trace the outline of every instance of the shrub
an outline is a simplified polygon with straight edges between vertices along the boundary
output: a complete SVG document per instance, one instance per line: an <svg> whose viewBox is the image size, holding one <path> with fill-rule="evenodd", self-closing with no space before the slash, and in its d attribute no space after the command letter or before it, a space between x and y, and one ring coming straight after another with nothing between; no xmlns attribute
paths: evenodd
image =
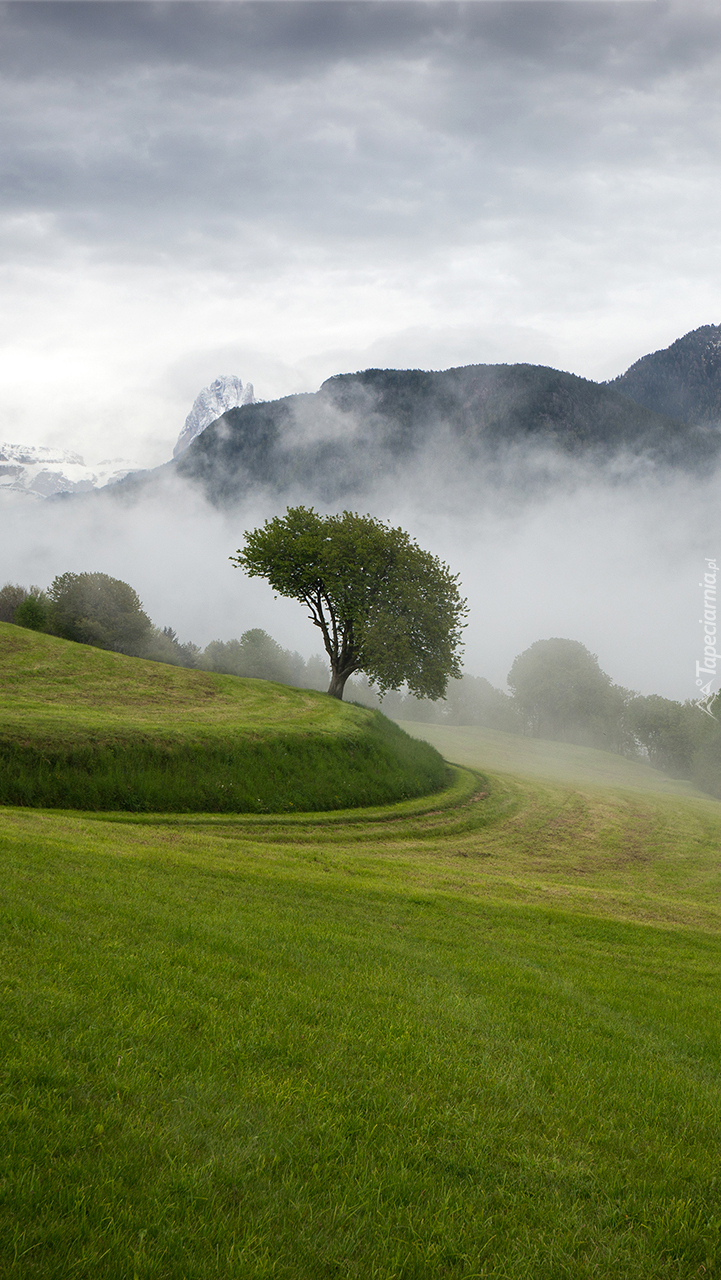
<svg viewBox="0 0 721 1280"><path fill-rule="evenodd" d="M20 603L15 610L14 619L15 624L35 631L47 631L50 621L50 613L47 598L39 594L29 594Z"/></svg>

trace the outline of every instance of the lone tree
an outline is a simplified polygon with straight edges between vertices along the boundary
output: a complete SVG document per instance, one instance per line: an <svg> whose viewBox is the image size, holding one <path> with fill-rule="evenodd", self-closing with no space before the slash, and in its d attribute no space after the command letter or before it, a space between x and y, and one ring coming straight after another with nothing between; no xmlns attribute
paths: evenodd
<svg viewBox="0 0 721 1280"><path fill-rule="evenodd" d="M265 577L278 594L299 601L309 609L312 622L320 629L331 666L330 694L342 700L345 683L353 673L363 671L382 693L406 683L413 694L435 700L444 695L448 678L461 676L459 651L467 606L458 589L458 579L438 558L420 548L402 529L391 527L374 518L345 511L340 515L323 516L301 505L245 534L245 547L229 559L251 576Z"/></svg>

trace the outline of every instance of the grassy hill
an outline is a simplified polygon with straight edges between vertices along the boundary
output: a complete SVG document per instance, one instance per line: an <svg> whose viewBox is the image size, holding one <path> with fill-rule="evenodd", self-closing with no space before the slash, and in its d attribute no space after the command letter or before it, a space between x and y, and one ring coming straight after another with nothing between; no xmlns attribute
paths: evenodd
<svg viewBox="0 0 721 1280"><path fill-rule="evenodd" d="M323 809L382 803L439 789L446 782L446 767L433 749L415 742L384 717L319 694L262 681L184 670L68 642L0 623L0 803L103 810L124 809L163 811L259 811Z"/></svg>
<svg viewBox="0 0 721 1280"><path fill-rule="evenodd" d="M445 792L383 807L319 813L78 813L5 806L0 815L0 1044L0 1273L12 1280L168 1280L316 1280L477 1280L676 1280L721 1274L721 1029L721 804L706 797L646 787L641 767L577 747L544 754L544 746L499 734L475 743L451 729L470 752L495 751L503 772L458 768Z"/></svg>

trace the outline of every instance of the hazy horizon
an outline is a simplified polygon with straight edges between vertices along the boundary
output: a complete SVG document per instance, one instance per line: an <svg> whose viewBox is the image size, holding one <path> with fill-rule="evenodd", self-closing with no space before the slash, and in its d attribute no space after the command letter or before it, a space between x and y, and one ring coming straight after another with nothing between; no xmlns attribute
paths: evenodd
<svg viewBox="0 0 721 1280"><path fill-rule="evenodd" d="M358 501L313 505L330 510L349 506L407 528L420 544L447 561L460 578L471 607L464 664L469 674L482 675L501 688L514 657L537 639L560 636L584 642L615 682L643 693L656 693L682 700L696 696L694 660L701 655L699 582L705 557L716 554L708 536L718 517L718 471L703 479L669 472L620 478L554 455L559 472L554 483L525 497L489 476L487 484L459 473L455 486L448 471L440 485L431 458L419 458L408 493L400 494L394 481L372 483ZM155 623L174 626L182 639L201 644L238 636L250 627L261 626L285 647L309 656L321 647L301 605L275 598L269 586L232 568L227 558L241 545L243 532L307 496L301 490L280 495L258 491L228 511L211 507L199 489L170 474L148 495L123 504L105 493L59 501L32 501L20 495L0 503L0 521L7 533L0 541L0 579L47 586L56 573L98 570L131 582Z"/></svg>

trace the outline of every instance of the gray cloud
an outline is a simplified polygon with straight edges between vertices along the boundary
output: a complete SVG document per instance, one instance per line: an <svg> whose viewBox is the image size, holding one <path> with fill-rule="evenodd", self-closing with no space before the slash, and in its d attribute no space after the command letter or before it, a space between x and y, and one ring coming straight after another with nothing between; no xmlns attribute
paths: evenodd
<svg viewBox="0 0 721 1280"><path fill-rule="evenodd" d="M443 250L450 239L500 241L564 234L583 241L610 219L617 234L662 198L686 214L685 187L715 183L719 136L719 66L721 23L709 5L589 4L370 5L366 4L18 4L4 10L4 208L50 214L59 235L125 259L176 252L186 261L211 264L224 255L244 270L266 241L282 238L281 254L321 241L324 250L376 245L404 257L417 250Z"/></svg>

